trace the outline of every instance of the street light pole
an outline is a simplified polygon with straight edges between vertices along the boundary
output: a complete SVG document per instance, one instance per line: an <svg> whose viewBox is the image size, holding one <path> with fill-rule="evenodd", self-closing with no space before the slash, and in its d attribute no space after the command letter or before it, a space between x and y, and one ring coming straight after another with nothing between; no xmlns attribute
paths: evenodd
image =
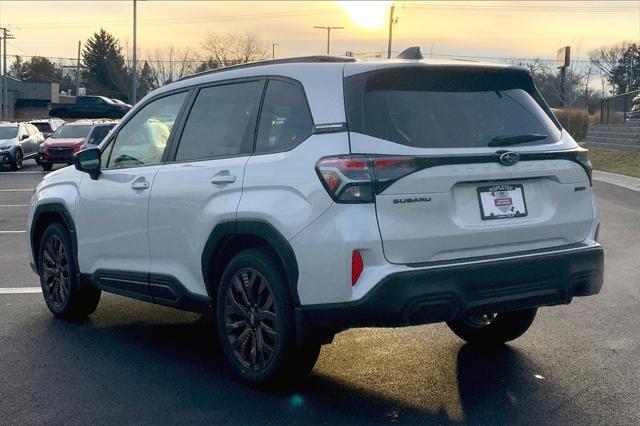
<svg viewBox="0 0 640 426"><path fill-rule="evenodd" d="M344 29L344 27L321 26L314 26L315 29L323 29L327 30L327 55L331 54L330 53L330 33L332 29Z"/></svg>
<svg viewBox="0 0 640 426"><path fill-rule="evenodd" d="M135 105L137 98L137 59L136 55L137 47L137 0L133 0L133 44L132 67L132 85L131 104Z"/></svg>
<svg viewBox="0 0 640 426"><path fill-rule="evenodd" d="M387 58L390 59L391 57L392 40L392 36L394 20L394 4L392 4L390 8L389 26L388 33L388 47Z"/></svg>
<svg viewBox="0 0 640 426"><path fill-rule="evenodd" d="M272 59L275 59L275 46L279 46L279 44L277 43L272 43Z"/></svg>

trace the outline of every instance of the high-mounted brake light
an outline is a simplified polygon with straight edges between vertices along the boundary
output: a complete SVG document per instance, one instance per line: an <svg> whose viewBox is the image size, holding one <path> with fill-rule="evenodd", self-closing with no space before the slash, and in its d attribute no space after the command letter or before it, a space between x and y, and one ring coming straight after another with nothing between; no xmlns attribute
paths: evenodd
<svg viewBox="0 0 640 426"><path fill-rule="evenodd" d="M350 155L346 156L322 158L316 165L316 169L326 190L335 201L341 203L370 203L374 201L374 197L388 187L397 180L417 170L414 157L394 157L381 156Z"/></svg>

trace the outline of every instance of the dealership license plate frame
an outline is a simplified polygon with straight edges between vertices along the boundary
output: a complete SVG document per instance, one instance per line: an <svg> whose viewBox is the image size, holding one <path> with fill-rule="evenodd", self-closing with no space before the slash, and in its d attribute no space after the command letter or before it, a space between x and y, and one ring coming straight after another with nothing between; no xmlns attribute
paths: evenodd
<svg viewBox="0 0 640 426"><path fill-rule="evenodd" d="M490 185L477 187L477 191L481 220L489 220L506 219L522 217L526 217L528 215L528 211L523 184L497 184L495 185ZM497 191L508 192L511 197L509 197L511 201L511 206L513 206L513 195L520 195L523 207L522 211L517 209L512 213L505 212L501 214L487 214L484 209L482 194L490 194Z"/></svg>

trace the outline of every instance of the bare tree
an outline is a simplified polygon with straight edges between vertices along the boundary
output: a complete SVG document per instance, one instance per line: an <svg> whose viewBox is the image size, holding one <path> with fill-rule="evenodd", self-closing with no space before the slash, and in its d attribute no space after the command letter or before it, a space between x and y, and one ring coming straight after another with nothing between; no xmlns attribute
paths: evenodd
<svg viewBox="0 0 640 426"><path fill-rule="evenodd" d="M607 92L611 92L612 87L610 81L615 69L627 48L628 42L623 41L610 46L603 46L590 52L589 53L590 62L599 70L603 97L607 95Z"/></svg>
<svg viewBox="0 0 640 426"><path fill-rule="evenodd" d="M222 35L210 32L205 38L202 43L202 47L204 55L207 59L211 59L219 66L227 66L261 60L266 58L267 50L267 43L260 38L257 34L251 33L229 33Z"/></svg>
<svg viewBox="0 0 640 426"><path fill-rule="evenodd" d="M162 86L194 72L198 62L198 56L191 48L187 47L183 49L171 45L163 49L157 49L149 54L145 60L150 66L152 78L156 87Z"/></svg>

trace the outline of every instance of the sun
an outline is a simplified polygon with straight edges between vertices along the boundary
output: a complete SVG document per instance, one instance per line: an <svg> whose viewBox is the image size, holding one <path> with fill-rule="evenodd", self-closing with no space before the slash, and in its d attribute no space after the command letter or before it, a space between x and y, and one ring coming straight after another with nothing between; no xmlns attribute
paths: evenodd
<svg viewBox="0 0 640 426"><path fill-rule="evenodd" d="M335 1L343 10L347 12L351 20L358 26L363 29L379 29L385 27L385 19L392 1Z"/></svg>

